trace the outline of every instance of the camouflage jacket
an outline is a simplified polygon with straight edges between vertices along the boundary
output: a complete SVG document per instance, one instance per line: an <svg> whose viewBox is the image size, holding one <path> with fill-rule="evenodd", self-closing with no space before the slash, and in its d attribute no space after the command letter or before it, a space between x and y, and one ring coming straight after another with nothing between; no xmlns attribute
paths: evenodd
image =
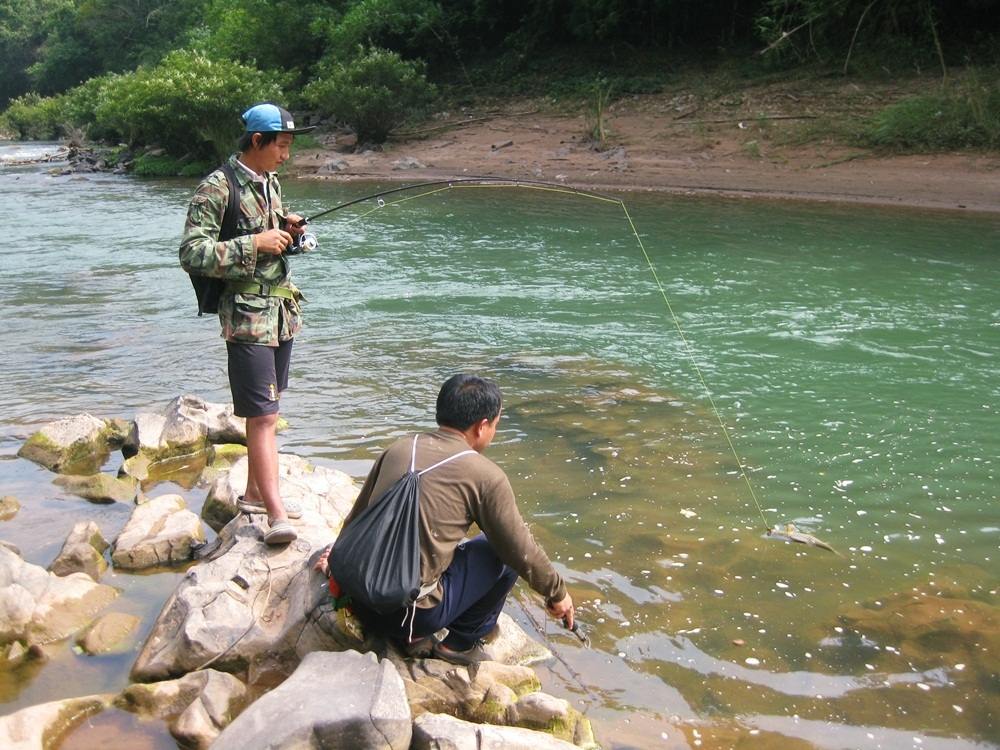
<svg viewBox="0 0 1000 750"><path fill-rule="evenodd" d="M229 186L222 170L215 170L202 181L190 203L179 253L181 266L188 272L238 282L252 282L288 288L294 292L295 300L272 296L263 296L226 290L219 299L219 316L222 327L222 337L229 341L277 346L278 342L292 339L301 328L301 294L291 281L287 258L255 252L252 234L282 225L284 214L279 183L273 173L268 176L272 207L269 214L260 188L236 162L234 154L228 161L237 174L240 197L240 212L237 225L241 236L224 242L218 241L224 212L229 200Z"/></svg>

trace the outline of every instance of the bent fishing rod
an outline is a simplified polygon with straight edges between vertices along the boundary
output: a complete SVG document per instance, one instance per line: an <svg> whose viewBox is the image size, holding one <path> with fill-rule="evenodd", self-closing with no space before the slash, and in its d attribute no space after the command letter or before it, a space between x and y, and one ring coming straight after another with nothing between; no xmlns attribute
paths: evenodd
<svg viewBox="0 0 1000 750"><path fill-rule="evenodd" d="M392 188L350 200L319 212L298 222L298 227L334 212L372 200L376 201L376 207L351 219L355 222L382 208L456 188L507 188L516 187L574 195L619 205L622 210L644 258L685 350L686 354L694 369L727 444L734 458L755 507L762 521L768 537L793 541L832 550L829 546L814 537L799 532L790 524L776 528L770 524L758 499L747 470L739 455L692 349L669 300L650 257L623 200L559 183L525 179L489 176L469 176L460 178L435 180ZM423 192L386 203L385 196L416 190L426 188ZM318 245L312 236L311 247L304 247L296 252L314 249Z"/></svg>

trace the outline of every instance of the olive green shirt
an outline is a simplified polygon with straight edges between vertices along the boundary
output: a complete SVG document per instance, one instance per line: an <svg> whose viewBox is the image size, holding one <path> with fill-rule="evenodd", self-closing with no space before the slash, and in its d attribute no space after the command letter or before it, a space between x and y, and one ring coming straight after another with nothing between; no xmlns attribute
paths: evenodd
<svg viewBox="0 0 1000 750"><path fill-rule="evenodd" d="M237 222L239 237L219 242L222 219L229 200L229 184L222 170L215 170L202 181L190 203L179 253L181 266L188 272L237 282L251 282L290 288L296 299L237 292L226 289L219 301L219 315L223 336L227 341L277 346L279 342L294 338L302 326L300 302L303 298L291 281L287 259L280 255L258 254L253 245L253 234L282 226L284 217L279 182L273 173L265 175L270 196L270 210L261 183L256 183L237 162L237 154L228 159L237 176L241 210Z"/></svg>
<svg viewBox="0 0 1000 750"><path fill-rule="evenodd" d="M503 470L481 454L473 453L455 459L423 475L420 479L420 558L422 587L437 581L452 562L455 548L466 536L473 522L483 531L499 558L518 573L535 591L544 596L548 605L563 599L566 594L564 582L534 538L518 510L512 488ZM374 500L378 499L410 469L413 435L396 441L380 456L371 470L350 513L344 523L345 527ZM445 429L429 433L420 433L417 442L415 467L418 471L469 448L462 435ZM416 605L422 608L434 607L442 601L442 589L439 585Z"/></svg>

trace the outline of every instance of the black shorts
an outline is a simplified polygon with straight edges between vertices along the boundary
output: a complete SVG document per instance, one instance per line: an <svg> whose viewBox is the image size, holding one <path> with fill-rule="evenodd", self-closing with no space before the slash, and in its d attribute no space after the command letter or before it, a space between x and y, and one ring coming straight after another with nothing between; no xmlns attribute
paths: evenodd
<svg viewBox="0 0 1000 750"><path fill-rule="evenodd" d="M241 417L255 417L278 413L280 393L287 388L290 360L293 340L279 342L279 347L242 343L227 342L229 379L232 395L235 415Z"/></svg>

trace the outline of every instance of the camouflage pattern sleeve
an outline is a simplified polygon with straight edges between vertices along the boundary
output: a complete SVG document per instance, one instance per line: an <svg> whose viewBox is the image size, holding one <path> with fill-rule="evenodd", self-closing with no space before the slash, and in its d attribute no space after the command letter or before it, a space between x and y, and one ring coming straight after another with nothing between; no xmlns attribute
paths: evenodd
<svg viewBox="0 0 1000 750"><path fill-rule="evenodd" d="M218 241L223 213L228 202L228 186L222 173L217 171L213 173L200 184L189 205L183 236L179 251L180 265L189 273L225 279L252 279L257 262L257 255L254 249L252 236L242 236L223 242Z"/></svg>

